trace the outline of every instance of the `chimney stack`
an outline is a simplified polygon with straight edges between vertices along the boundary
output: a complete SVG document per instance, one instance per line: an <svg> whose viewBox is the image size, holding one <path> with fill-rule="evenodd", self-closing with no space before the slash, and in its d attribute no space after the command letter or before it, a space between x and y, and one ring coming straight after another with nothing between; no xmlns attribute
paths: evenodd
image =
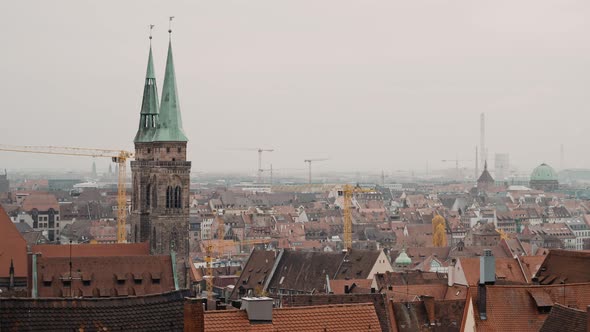
<svg viewBox="0 0 590 332"><path fill-rule="evenodd" d="M204 332L204 307L203 299L191 298L185 298L184 307L184 332Z"/></svg>
<svg viewBox="0 0 590 332"><path fill-rule="evenodd" d="M456 260L457 259L453 258L449 266L447 275L448 281L448 286L450 287L454 286L455 280L455 270Z"/></svg>
<svg viewBox="0 0 590 332"><path fill-rule="evenodd" d="M432 327L433 326L435 325L435 304L434 297L432 296L421 296L422 300L424 303L428 318L429 323Z"/></svg>
<svg viewBox="0 0 590 332"><path fill-rule="evenodd" d="M272 323L273 305L273 299L268 297L242 297L242 303L241 310L245 310L251 323Z"/></svg>
<svg viewBox="0 0 590 332"><path fill-rule="evenodd" d="M483 254L480 258L480 279L479 284L495 284L495 258L492 253L491 249L484 249Z"/></svg>
<svg viewBox="0 0 590 332"><path fill-rule="evenodd" d="M483 254L480 258L480 278L478 288L478 309L481 320L487 320L487 303L486 299L487 295L487 285L493 285L495 282L495 258L492 253L491 249L484 249Z"/></svg>

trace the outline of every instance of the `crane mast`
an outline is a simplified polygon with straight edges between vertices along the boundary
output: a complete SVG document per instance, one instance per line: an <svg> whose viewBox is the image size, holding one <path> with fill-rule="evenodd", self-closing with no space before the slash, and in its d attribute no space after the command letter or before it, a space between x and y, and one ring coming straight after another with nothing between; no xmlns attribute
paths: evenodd
<svg viewBox="0 0 590 332"><path fill-rule="evenodd" d="M459 179L460 181L461 175L459 169L459 163L461 162L470 161L472 160L463 160L456 158L454 159L445 159L441 161L444 162L454 162L455 164L455 175L458 181Z"/></svg>
<svg viewBox="0 0 590 332"><path fill-rule="evenodd" d="M352 248L352 198L355 193L360 193L373 192L376 190L370 189L362 188L358 186L354 186L347 184L342 187L344 219L343 231L344 249L350 251Z"/></svg>
<svg viewBox="0 0 590 332"><path fill-rule="evenodd" d="M224 247L225 227L224 220L219 214L217 217L217 237L218 241L217 244L217 248L218 258L222 257L224 253Z"/></svg>
<svg viewBox="0 0 590 332"><path fill-rule="evenodd" d="M352 214L351 209L353 192L351 186L346 185L343 191L343 195L344 201L343 205L344 207L344 225L343 230L344 236L344 249L348 250L352 249Z"/></svg>
<svg viewBox="0 0 590 332"><path fill-rule="evenodd" d="M112 161L117 163L119 165L118 170L118 186L117 205L118 203L117 212L117 242L122 243L126 242L126 215L127 217L126 204L127 200L126 195L126 188L125 184L126 174L126 157L120 154L118 157L112 157Z"/></svg>
<svg viewBox="0 0 590 332"><path fill-rule="evenodd" d="M207 299L209 300L213 300L213 274L212 259L213 261L212 255L213 247L210 240L209 240L205 248L206 254L205 259L206 263L207 275L205 276L206 282Z"/></svg>
<svg viewBox="0 0 590 332"><path fill-rule="evenodd" d="M257 149L258 155L258 164L257 181L258 183L262 183L262 171L263 173L262 164L262 156L263 152L272 152L275 150L273 149L269 149L259 148Z"/></svg>
<svg viewBox="0 0 590 332"><path fill-rule="evenodd" d="M304 162L307 163L308 163L308 184L312 185L312 162L325 161L330 159L324 158L320 158L322 159L305 159Z"/></svg>
<svg viewBox="0 0 590 332"><path fill-rule="evenodd" d="M117 242L122 243L126 242L126 229L125 229L127 213L126 208L126 190L125 186L126 174L126 164L127 160L134 157L134 153L123 150L100 149L92 148L70 147L48 146L24 146L0 145L0 151L27 153L76 156L101 157L111 158L113 162L117 163L119 167L118 179L117 212Z"/></svg>

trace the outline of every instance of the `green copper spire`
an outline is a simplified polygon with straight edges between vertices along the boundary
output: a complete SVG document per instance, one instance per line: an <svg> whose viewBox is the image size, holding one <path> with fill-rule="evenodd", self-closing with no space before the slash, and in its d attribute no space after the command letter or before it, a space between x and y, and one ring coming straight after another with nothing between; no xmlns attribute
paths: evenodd
<svg viewBox="0 0 590 332"><path fill-rule="evenodd" d="M140 143L151 142L155 133L158 121L158 110L159 104L153 61L151 42L151 35L150 38L150 45L147 69L140 115L140 122L138 130L134 140L135 143Z"/></svg>
<svg viewBox="0 0 590 332"><path fill-rule="evenodd" d="M156 132L152 141L161 142L187 142L188 140L182 127L182 122L178 97L173 59L171 41L169 45L162 94L160 109L159 120Z"/></svg>
<svg viewBox="0 0 590 332"><path fill-rule="evenodd" d="M146 72L146 78L156 79L155 78L152 52L151 43L150 45L149 56L148 60L148 64Z"/></svg>

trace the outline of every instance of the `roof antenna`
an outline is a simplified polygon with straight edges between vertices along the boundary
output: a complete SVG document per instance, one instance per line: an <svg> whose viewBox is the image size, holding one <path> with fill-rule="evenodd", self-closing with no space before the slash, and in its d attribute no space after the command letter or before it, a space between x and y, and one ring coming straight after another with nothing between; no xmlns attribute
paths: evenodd
<svg viewBox="0 0 590 332"><path fill-rule="evenodd" d="M174 16L170 16L169 19L169 31L168 29L169 35L170 40L171 38L172 28L171 30L172 21L174 18Z"/></svg>

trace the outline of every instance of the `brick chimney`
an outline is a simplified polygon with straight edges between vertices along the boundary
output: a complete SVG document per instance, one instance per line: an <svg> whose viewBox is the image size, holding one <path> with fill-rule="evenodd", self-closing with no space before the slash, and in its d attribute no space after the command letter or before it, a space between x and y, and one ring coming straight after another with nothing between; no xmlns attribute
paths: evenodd
<svg viewBox="0 0 590 332"><path fill-rule="evenodd" d="M432 296L422 296L421 298L424 303L428 318L429 324L432 326L436 325L435 324L435 304L434 297Z"/></svg>
<svg viewBox="0 0 590 332"><path fill-rule="evenodd" d="M204 332L204 306L203 299L191 298L185 298L184 307L184 332Z"/></svg>
<svg viewBox="0 0 590 332"><path fill-rule="evenodd" d="M251 323L272 323L273 305L273 299L268 297L242 297L242 303L241 310L245 310Z"/></svg>

